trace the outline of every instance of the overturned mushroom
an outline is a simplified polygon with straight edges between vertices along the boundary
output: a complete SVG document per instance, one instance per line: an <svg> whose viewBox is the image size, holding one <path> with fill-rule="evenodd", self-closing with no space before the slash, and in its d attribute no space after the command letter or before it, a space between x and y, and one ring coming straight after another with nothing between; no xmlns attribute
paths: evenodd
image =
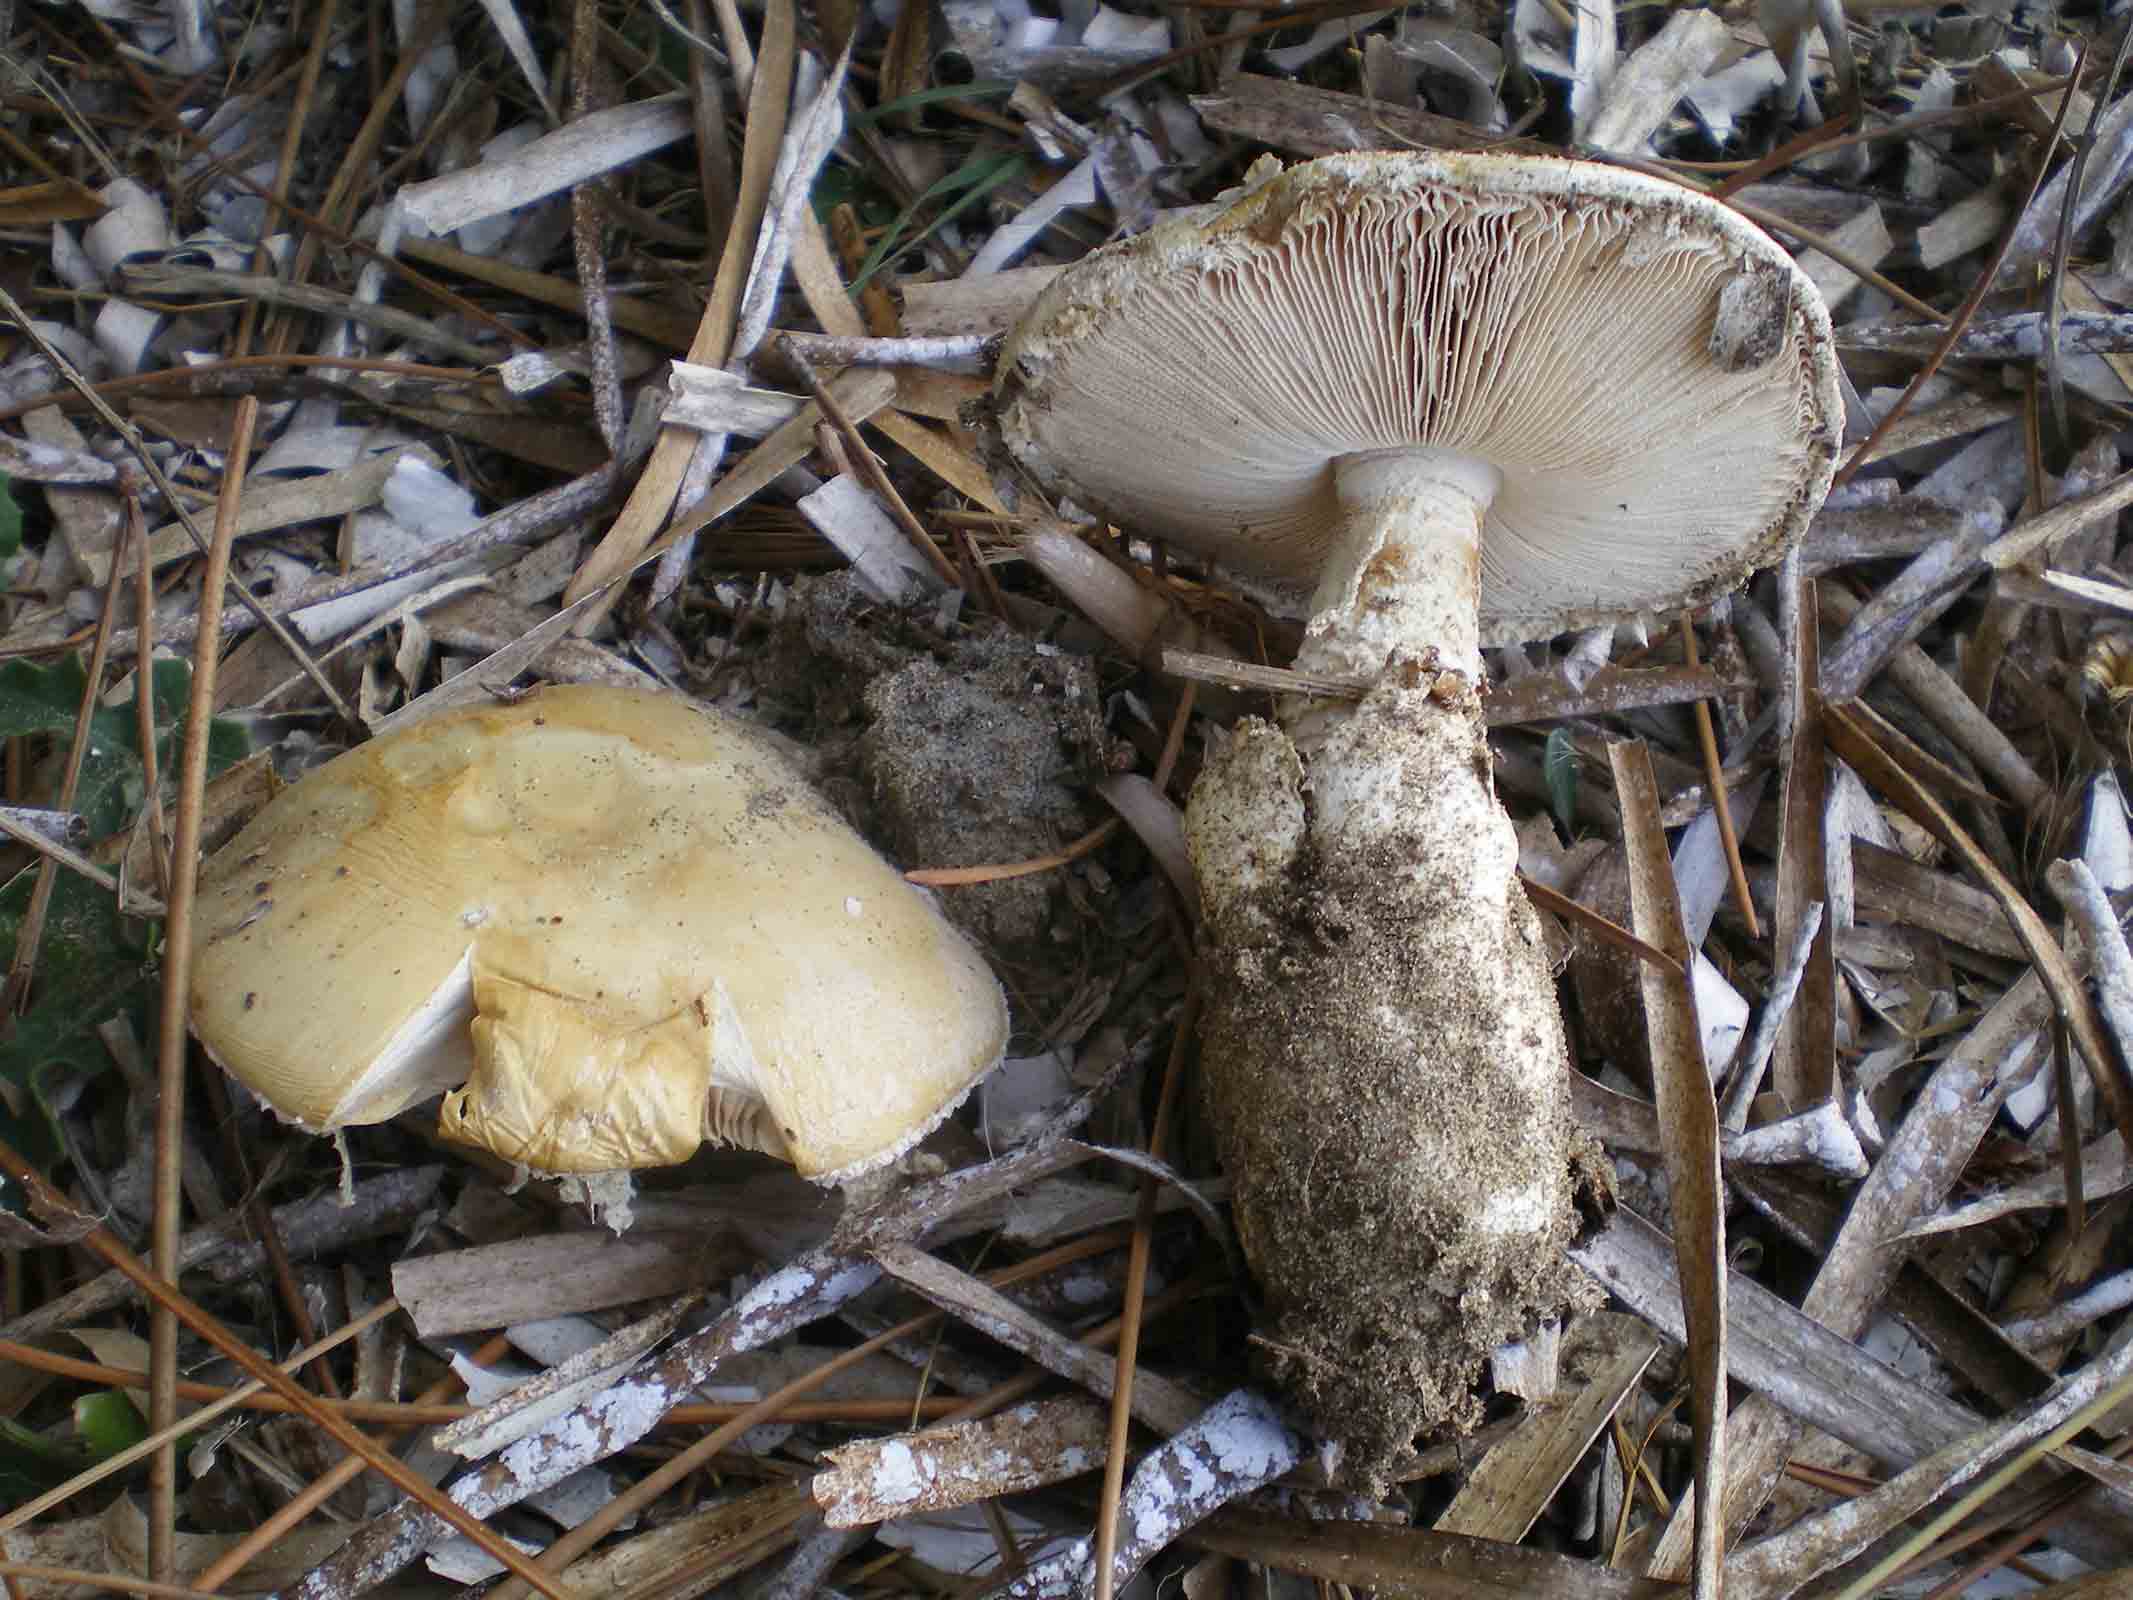
<svg viewBox="0 0 2133 1600"><path fill-rule="evenodd" d="M191 997L193 1027L213 1057L286 1118L318 1132L385 1119L443 1089L442 1132L545 1173L590 1173L678 1163L708 1139L770 1152L826 1182L890 1162L928 1132L1001 1057L1007 1031L1003 995L977 951L840 820L759 734L668 694L615 688L547 687L516 702L443 713L345 753L281 794L202 870Z"/></svg>
<svg viewBox="0 0 2133 1600"><path fill-rule="evenodd" d="M1224 209L1098 252L1057 278L1004 345L997 386L1004 437L1040 478L1135 529L1202 553L1277 609L1309 618L1297 669L1371 684L1360 704L1285 703L1278 724L1243 721L1198 779L1186 820L1208 919L1204 1076L1245 1243L1270 1303L1262 1346L1324 1433L1347 1443L1349 1474L1369 1480L1423 1427L1474 1418L1472 1387L1486 1352L1562 1308L1578 1291L1561 1249L1577 1227L1562 1027L1538 926L1515 877L1516 839L1495 799L1480 710L1481 647L1707 600L1797 539L1830 481L1841 413L1826 310L1783 250L1722 206L1670 184L1584 162L1435 154L1332 156L1255 186Z"/></svg>

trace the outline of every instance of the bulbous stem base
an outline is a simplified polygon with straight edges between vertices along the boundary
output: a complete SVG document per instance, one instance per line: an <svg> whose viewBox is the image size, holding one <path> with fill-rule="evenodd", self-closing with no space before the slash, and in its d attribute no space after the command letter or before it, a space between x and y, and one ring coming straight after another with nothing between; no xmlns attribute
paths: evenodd
<svg viewBox="0 0 2133 1600"><path fill-rule="evenodd" d="M1495 798L1479 700L1480 664L1474 603L1479 525L1492 485L1470 473L1378 459L1342 475L1355 523L1324 586L1300 664L1374 682L1360 705L1283 706L1282 726L1247 720L1205 767L1187 809L1187 832L1201 884L1209 981L1202 1070L1245 1247L1265 1290L1273 1321L1261 1331L1271 1364L1324 1432L1347 1445L1347 1476L1369 1483L1420 1430L1476 1417L1472 1388L1487 1353L1568 1305L1581 1282L1561 1252L1577 1228L1564 1038L1540 924L1516 881L1517 839Z"/></svg>

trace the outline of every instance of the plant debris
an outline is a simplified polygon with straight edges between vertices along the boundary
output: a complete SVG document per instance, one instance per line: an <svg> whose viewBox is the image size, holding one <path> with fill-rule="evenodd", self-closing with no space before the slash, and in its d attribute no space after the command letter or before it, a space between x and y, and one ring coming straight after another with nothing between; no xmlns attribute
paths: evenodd
<svg viewBox="0 0 2133 1600"><path fill-rule="evenodd" d="M2133 1572L2127 1253L2133 714L2133 95L2124 7L1499 4L1293 6L651 0L646 7L13 7L0 0L0 998L0 1576L18 1597L107 1594L137 1581L334 1600L374 1591L665 1594L739 1581L766 1595L1225 1593L1273 1576L1414 1596L1700 1594L2101 1592ZM1490 644L1468 676L1479 783L1510 813L1541 990L1552 971L1567 1025L1559 1129L1387 1066L1347 1128L1282 1111L1280 1182L1255 1177L1201 1093L1239 1055L1279 1055L1285 1096L1320 1067L1243 961L1204 958L1225 901L1195 877L1185 800L1277 717L1322 729L1389 703L1376 666L1299 657L1299 619L1125 507L1022 470L994 401L1000 341L1106 240L1180 237L1297 161L1369 151L1568 155L1702 194L1775 240L1830 308L1844 401L1834 489L1786 564L1675 614L1586 614L1561 638ZM595 1228L612 1187L556 1184L439 1140L435 1100L323 1141L276 1121L184 1034L193 871L286 784L376 735L551 682L664 691L746 722L980 946L1012 1012L1006 1062L974 1101L885 1168L833 1189L733 1149L640 1173L629 1237ZM1364 1490L1278 1373L1286 1312L1347 1328L1436 1224L1367 1203L1327 1142L1408 1127L1548 1159L1616 1209L1552 1231L1498 1295L1468 1281L1429 1312L1455 1375L1361 1336L1350 1411L1376 1430ZM1257 1277L1243 1257L1268 1196L1357 1214ZM1649 375L1615 378L1579 447L1615 454L1668 403ZM1337 862L1349 901L1421 868L1456 888L1474 847L1456 838L1431 855ZM1439 947L1405 982L1445 1028L1479 1006L1477 979ZM1711 346L1738 369L1765 349L1771 296L1744 280ZM1103 466L1141 465L1169 421L1126 422ZM1332 971L1344 921L1317 914L1302 971ZM1598 368L1590 348L1535 381L1575 399ZM1707 453L1683 470L1727 495L1735 471ZM1627 346L1634 311L1587 336Z"/></svg>

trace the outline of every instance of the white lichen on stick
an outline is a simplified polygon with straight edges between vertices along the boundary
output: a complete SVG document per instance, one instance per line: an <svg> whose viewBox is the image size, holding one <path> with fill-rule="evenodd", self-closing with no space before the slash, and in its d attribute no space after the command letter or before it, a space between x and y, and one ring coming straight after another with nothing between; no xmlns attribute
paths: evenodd
<svg viewBox="0 0 2133 1600"><path fill-rule="evenodd" d="M1016 1406L995 1415L886 1438L863 1441L825 1452L830 1466L815 1476L811 1490L830 1527L863 1526L918 1512L947 1509L1009 1493L1019 1493L1086 1473L1100 1464L1105 1446L1106 1418L1102 1409L1083 1398L1065 1398Z"/></svg>
<svg viewBox="0 0 2133 1600"><path fill-rule="evenodd" d="M1272 1402L1256 1391L1241 1388L1223 1397L1140 1462L1119 1500L1120 1541L1113 1559L1113 1592L1121 1592L1157 1552L1228 1503L1274 1482L1303 1459L1303 1441L1283 1422ZM1091 1594L1096 1570L1092 1541L1085 1538L1029 1568L1005 1590L1015 1600L1037 1600Z"/></svg>

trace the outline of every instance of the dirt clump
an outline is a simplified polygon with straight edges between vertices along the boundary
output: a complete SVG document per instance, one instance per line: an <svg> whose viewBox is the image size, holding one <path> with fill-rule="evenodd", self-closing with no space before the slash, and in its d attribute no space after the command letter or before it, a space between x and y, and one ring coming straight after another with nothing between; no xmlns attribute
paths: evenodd
<svg viewBox="0 0 2133 1600"><path fill-rule="evenodd" d="M987 618L967 618L945 633L932 627L927 612L896 612L867 601L841 575L798 585L791 611L806 653L817 716L812 738L822 755L827 787L906 868L996 865L1041 857L1089 830L1103 809L1087 789L1109 770L1110 741L1104 729L1095 670L1089 659L1049 649ZM1061 886L1059 873L1046 873L942 889L943 908L964 930L1010 963L1046 948Z"/></svg>

